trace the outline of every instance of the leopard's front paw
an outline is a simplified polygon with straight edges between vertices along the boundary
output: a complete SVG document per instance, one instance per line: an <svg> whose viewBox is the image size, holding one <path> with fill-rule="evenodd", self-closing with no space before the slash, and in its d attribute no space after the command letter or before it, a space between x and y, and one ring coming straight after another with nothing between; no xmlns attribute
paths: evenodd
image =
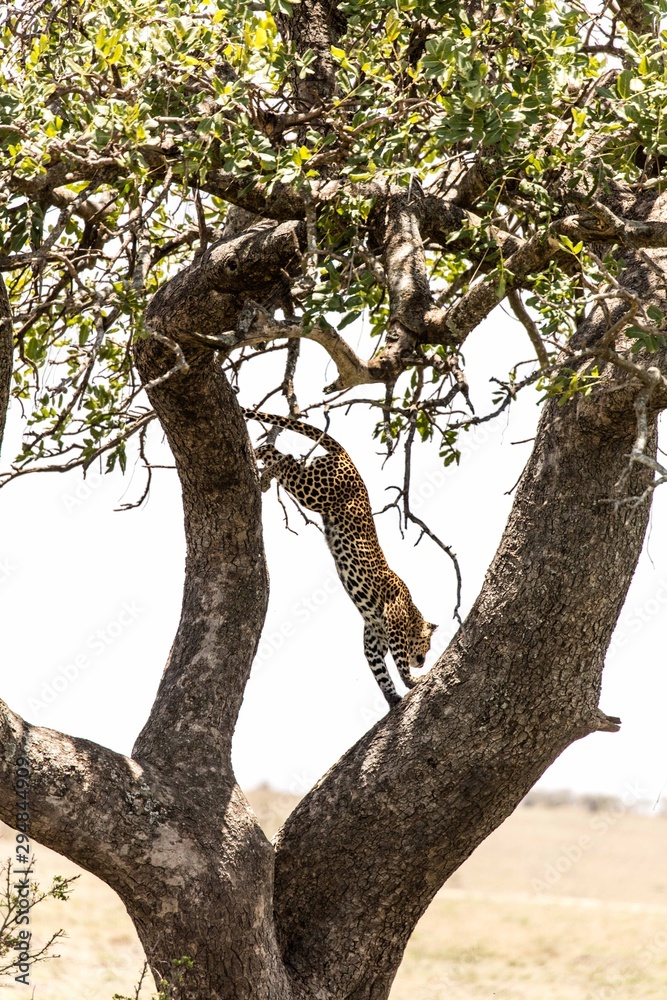
<svg viewBox="0 0 667 1000"><path fill-rule="evenodd" d="M259 479L260 489L262 493L266 492L270 489L272 481L272 477L269 470L265 470L260 473Z"/></svg>

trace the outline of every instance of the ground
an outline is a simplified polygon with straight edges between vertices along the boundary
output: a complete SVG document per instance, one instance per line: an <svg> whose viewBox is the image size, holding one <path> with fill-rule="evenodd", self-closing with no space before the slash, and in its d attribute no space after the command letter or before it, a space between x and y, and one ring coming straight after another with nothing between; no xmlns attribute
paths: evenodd
<svg viewBox="0 0 667 1000"><path fill-rule="evenodd" d="M413 934L391 995L391 1000L524 1000L664 1000L667 992L667 816L633 814L618 803L598 802L595 810L578 806L523 805L484 843L438 895ZM142 967L142 953L130 921L116 895L93 876L83 872L70 902L48 902L35 911L33 928L37 937L63 926L68 936L57 949L61 957L32 969L33 1000L111 1000L114 994L132 996ZM296 800L261 788L248 796L269 836L273 834ZM52 874L69 875L77 867L40 846L37 851L36 877L45 884ZM0 857L13 850L13 832L0 827ZM30 997L22 986L3 982L2 991Z"/></svg>

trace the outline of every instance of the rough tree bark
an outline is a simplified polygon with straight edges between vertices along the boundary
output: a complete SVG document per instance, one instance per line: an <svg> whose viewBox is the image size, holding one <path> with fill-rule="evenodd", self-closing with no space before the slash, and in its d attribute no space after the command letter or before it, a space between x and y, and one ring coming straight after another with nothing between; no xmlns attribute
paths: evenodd
<svg viewBox="0 0 667 1000"><path fill-rule="evenodd" d="M0 817L11 824L14 816L13 774L17 755L29 757L31 834L96 874L117 891L131 915L157 980L166 980L182 1000L382 1000L387 997L409 935L437 890L483 839L509 815L535 781L569 744L597 730L615 731L618 722L598 709L603 660L643 544L649 505L618 510L609 502L625 473L637 428L635 403L644 386L632 373L608 365L602 382L589 396L545 405L531 458L519 484L505 533L473 609L449 648L424 680L350 750L300 803L271 846L235 782L230 753L232 735L264 619L268 591L255 464L243 417L213 348L251 340L249 330L285 274L297 273L307 238L304 206L296 197L264 222L218 244L157 292L147 315L151 335L136 345L136 365L173 451L183 491L187 560L181 620L152 712L129 759L94 744L25 723L0 702ZM408 204L389 191L382 229L394 337L380 367L363 369L368 381L389 378L422 343L460 343L468 331L456 317L433 317L420 240L459 227L462 201ZM626 218L647 223L659 246L667 216L667 198L653 191L609 203ZM644 299L664 300L660 277L650 265L659 251L627 252L623 284ZM321 85L309 100L325 98L330 74L326 4L308 3L297 9L315 13L291 26L294 33L316 31L313 47L324 65ZM579 344L595 343L610 320L596 314L580 326ZM651 475L637 466L623 486L626 493L641 493ZM661 382L647 399L652 424L667 399ZM526 275L545 247L516 246ZM496 302L478 294L477 322ZM646 362L667 371L664 352ZM274 335L304 336L283 324ZM625 305L610 301L611 321ZM187 955L191 969L176 964Z"/></svg>

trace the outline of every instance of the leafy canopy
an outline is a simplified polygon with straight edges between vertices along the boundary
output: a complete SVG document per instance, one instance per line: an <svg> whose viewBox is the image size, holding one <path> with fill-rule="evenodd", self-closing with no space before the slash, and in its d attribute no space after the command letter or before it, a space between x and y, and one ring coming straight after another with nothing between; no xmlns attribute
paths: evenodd
<svg viewBox="0 0 667 1000"><path fill-rule="evenodd" d="M443 0L348 0L339 6L345 28L331 51L338 86L316 116L296 100L299 81L309 81L317 58L313 49L299 49L285 30L297 0L166 2L154 0L24 0L3 14L0 65L0 258L14 311L17 352L13 391L24 407L28 426L16 469L89 461L106 450L108 468L125 461L125 437L138 428L146 405L131 369L131 339L141 335L144 305L156 288L220 232L231 202L243 206L257 190L269 203L282 184L308 196L318 181L333 177L345 182L317 216L317 260L311 280L296 295L296 309L311 324L324 315L340 329L367 314L373 334L384 337L389 306L368 224L373 202L368 183L380 177L406 189L413 185L443 197L474 160L486 180L472 223L426 248L430 279L441 306L456 302L480 275L497 275L499 298L504 288L503 256L491 235L493 225L525 238L545 230L564 203L563 183L573 188L584 179L591 195L615 180L645 186L662 182L667 164L665 34L657 41L634 35L591 4L554 0L496 3L492 15L471 21L460 4ZM601 273L580 246L570 246L574 267L552 262L532 281L532 304L549 353L563 346ZM443 400L451 375L435 368L427 389L416 372L404 379L403 404L419 404L418 430L424 438L434 434L433 410L421 402ZM439 429L445 461L456 457L455 437L445 416ZM399 402L384 430L390 438L406 426Z"/></svg>

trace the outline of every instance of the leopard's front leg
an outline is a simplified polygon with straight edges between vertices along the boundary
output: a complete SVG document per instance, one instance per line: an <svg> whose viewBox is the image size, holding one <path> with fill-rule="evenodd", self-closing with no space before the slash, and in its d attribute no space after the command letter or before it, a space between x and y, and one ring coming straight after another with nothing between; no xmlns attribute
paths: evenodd
<svg viewBox="0 0 667 1000"><path fill-rule="evenodd" d="M387 640L383 630L367 621L364 628L364 650L367 661L376 680L382 692L390 707L400 702L401 697L397 692L386 667L385 659L389 648Z"/></svg>
<svg viewBox="0 0 667 1000"><path fill-rule="evenodd" d="M410 689L414 688L419 681L411 675L407 646L403 632L390 633L390 638L389 643L392 656L400 677L405 686Z"/></svg>

